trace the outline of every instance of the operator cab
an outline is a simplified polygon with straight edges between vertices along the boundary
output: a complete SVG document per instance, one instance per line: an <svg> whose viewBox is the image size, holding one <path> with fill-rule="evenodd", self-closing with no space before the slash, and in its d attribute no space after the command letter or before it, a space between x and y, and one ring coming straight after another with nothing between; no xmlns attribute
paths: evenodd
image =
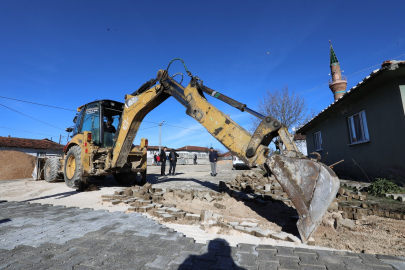
<svg viewBox="0 0 405 270"><path fill-rule="evenodd" d="M92 134L92 142L96 145L102 147L113 147L113 139L118 129L120 122L122 113L124 108L124 104L116 101L108 100L101 100L86 104L78 108L79 114L75 117L73 121L75 124L73 131L72 137L85 131L90 131Z"/></svg>

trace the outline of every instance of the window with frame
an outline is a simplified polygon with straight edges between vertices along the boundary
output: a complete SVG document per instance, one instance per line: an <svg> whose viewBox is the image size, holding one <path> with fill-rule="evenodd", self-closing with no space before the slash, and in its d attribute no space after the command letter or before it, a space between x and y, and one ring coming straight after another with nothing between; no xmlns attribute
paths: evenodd
<svg viewBox="0 0 405 270"><path fill-rule="evenodd" d="M319 151L322 150L322 142L321 131L317 131L319 132L314 133L314 139L315 151Z"/></svg>
<svg viewBox="0 0 405 270"><path fill-rule="evenodd" d="M350 143L353 144L370 141L369 140L369 136L367 123L365 111L361 111L361 112L354 115L350 117L348 117L348 121L350 136Z"/></svg>

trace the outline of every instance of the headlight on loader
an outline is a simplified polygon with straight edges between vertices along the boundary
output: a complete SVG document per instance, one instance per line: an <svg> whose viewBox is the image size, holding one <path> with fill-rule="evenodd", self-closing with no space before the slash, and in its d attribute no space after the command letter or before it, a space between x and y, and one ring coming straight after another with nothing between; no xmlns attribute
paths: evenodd
<svg viewBox="0 0 405 270"><path fill-rule="evenodd" d="M125 103L126 108L129 108L130 107L140 99L136 96L134 97L132 97L126 100Z"/></svg>

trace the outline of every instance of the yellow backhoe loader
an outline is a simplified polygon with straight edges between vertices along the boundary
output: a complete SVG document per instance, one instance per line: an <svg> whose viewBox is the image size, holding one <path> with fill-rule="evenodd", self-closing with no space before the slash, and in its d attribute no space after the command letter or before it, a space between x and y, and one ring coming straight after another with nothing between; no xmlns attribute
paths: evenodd
<svg viewBox="0 0 405 270"><path fill-rule="evenodd" d="M245 104L236 101L217 91L205 86L199 77L193 76L181 59L176 58L170 62L166 70L159 70L156 78L146 82L134 93L126 95L124 104L118 102L107 100L93 102L80 107L73 132L74 136L64 149L64 156L60 160L50 159L45 164L45 177L49 181L55 181L58 174L63 174L66 184L73 188L79 188L88 184L88 177L112 174L121 182L128 182L133 181L136 173L141 173L141 182L146 182L146 153L147 141L143 138L139 148L133 146L133 142L142 121L147 114L171 96L186 108L186 113L206 128L208 132L222 143L226 148L234 153L250 167L259 166L270 174L273 174L288 195L299 215L297 226L303 242L307 241L315 231L321 221L324 214L335 197L339 187L339 179L333 171L317 159L310 159L300 153L293 141L286 127L279 121L270 116L265 116L248 108ZM207 101L205 95L209 95L245 112L249 113L261 119L261 122L252 135ZM171 63L176 60L181 60L187 73L191 79L189 84L185 87L169 76L168 71ZM268 146L274 137L279 137L286 148L280 155L273 155L269 157L269 150ZM107 133L104 121L115 117L118 123L114 137Z"/></svg>

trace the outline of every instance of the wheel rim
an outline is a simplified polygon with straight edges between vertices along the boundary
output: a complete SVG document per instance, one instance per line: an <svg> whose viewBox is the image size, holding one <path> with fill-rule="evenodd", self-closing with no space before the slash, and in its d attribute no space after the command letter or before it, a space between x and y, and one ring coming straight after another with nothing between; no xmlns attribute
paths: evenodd
<svg viewBox="0 0 405 270"><path fill-rule="evenodd" d="M66 168L66 174L68 178L69 179L73 178L75 171L76 165L75 158L72 154L71 156L69 156L67 161Z"/></svg>

